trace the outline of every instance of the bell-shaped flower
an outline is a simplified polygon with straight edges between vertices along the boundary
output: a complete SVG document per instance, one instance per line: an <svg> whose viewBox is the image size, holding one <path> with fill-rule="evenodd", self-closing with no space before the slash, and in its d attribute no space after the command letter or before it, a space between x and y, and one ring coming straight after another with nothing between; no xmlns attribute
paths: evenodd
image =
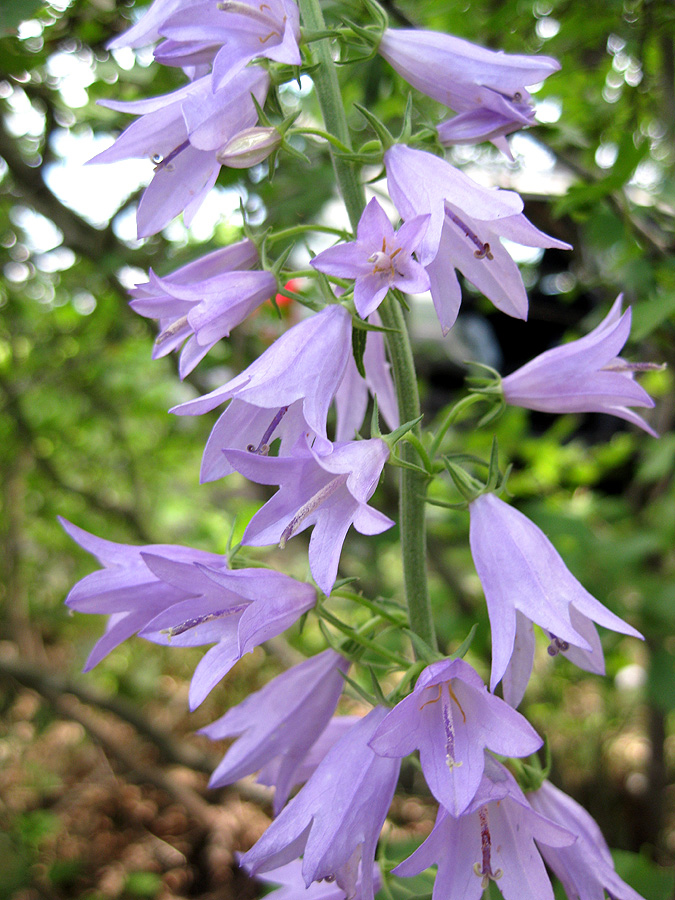
<svg viewBox="0 0 675 900"><path fill-rule="evenodd" d="M335 397L336 419L335 437L337 441L352 440L361 427L367 411L369 394L377 400L379 412L387 426L392 430L396 429L400 423L395 385L391 373L391 366L387 359L383 332L369 331L366 336L366 345L363 357L363 363L365 378L361 377L352 356L348 361L344 376ZM381 322L376 311L368 320L373 324L379 326Z"/></svg>
<svg viewBox="0 0 675 900"><path fill-rule="evenodd" d="M346 900L346 893L337 883L330 881L314 882L306 889L302 875L302 860L296 859L277 869L257 875L258 879L270 885L279 885L279 889L273 890L269 893L270 900ZM374 862L372 872L372 878L373 888L375 892L379 891L382 881L380 870L378 864ZM365 896L362 891L362 879L359 871L353 894L348 900L365 900Z"/></svg>
<svg viewBox="0 0 675 900"><path fill-rule="evenodd" d="M214 184L221 168L215 153L237 133L254 125L258 116L251 94L262 105L265 101L269 85L269 76L263 68L254 66L239 72L225 90L213 93L210 76L204 76L167 95L136 101L101 101L109 108L142 116L124 131L111 147L94 157L90 163L107 163L130 158L147 158L155 164L153 179L143 193L137 212L138 236L146 237L159 231L184 209L184 221L188 224Z"/></svg>
<svg viewBox="0 0 675 900"><path fill-rule="evenodd" d="M386 516L368 505L389 455L389 448L382 439L335 443L329 452L320 452L309 446L304 434L288 457L267 457L244 451L224 451L228 462L245 477L257 483L279 485L279 490L251 519L242 538L243 545L262 546L278 543L282 548L290 538L314 525L309 547L309 566L315 581L325 594L329 594L336 579L341 549L349 528L352 524L363 535L380 534L395 523Z"/></svg>
<svg viewBox="0 0 675 900"><path fill-rule="evenodd" d="M144 628L157 614L190 596L193 591L162 580L148 565L146 559L148 555L182 563L193 570L195 563L208 565L216 569L226 568L227 560L224 556L177 545L126 545L105 540L87 532L59 516L59 522L70 537L102 563L102 569L84 577L71 589L66 600L67 607L79 612L109 616L105 633L95 645L87 660L84 671L89 671L117 646Z"/></svg>
<svg viewBox="0 0 675 900"><path fill-rule="evenodd" d="M397 144L387 150L384 157L389 192L402 218L406 221L420 215L429 214L430 223L416 253L430 277L432 298L444 335L455 322L461 302L461 289L455 270L457 269L500 310L516 318L527 319L528 305L527 294L517 265L501 242L501 238L532 247L553 247L569 249L569 245L539 231L522 213L523 204L519 195L511 191L482 187L462 172L433 154Z"/></svg>
<svg viewBox="0 0 675 900"><path fill-rule="evenodd" d="M276 769L274 811L276 815L285 804L291 789L298 781L296 773L312 746L324 730L335 709L345 683L341 675L349 670L349 661L332 650L326 650L281 674L200 732L215 740L238 736L213 773L209 783L212 788L230 784L264 767L279 762Z"/></svg>
<svg viewBox="0 0 675 900"><path fill-rule="evenodd" d="M169 276L165 279L158 277L151 269L149 282L144 291L145 296L139 296L129 304L134 311L145 317L159 319L160 329L153 352L153 358L161 358L184 344L180 358L179 371L181 379L188 375L219 340L229 335L231 329L239 324L256 308L276 292L276 278L268 271L225 271L209 278L188 283L178 283Z"/></svg>
<svg viewBox="0 0 675 900"><path fill-rule="evenodd" d="M118 49L124 47L138 48L146 46L157 41L160 37L159 29L169 17L179 10L194 6L204 0L155 0L136 23L117 36L106 45L108 49Z"/></svg>
<svg viewBox="0 0 675 900"><path fill-rule="evenodd" d="M165 45L160 45L155 52L156 59L164 64L181 65L196 62L194 52L197 47L201 52L198 61L203 61L205 48L213 48L215 55L213 62L213 88L218 91L252 60L262 57L292 66L300 66L302 60L298 45L300 34L298 6L293 0L270 0L262 5L256 0L223 0L217 3L202 2L178 11L165 20L158 31L169 39Z"/></svg>
<svg viewBox="0 0 675 900"><path fill-rule="evenodd" d="M295 768L291 778L287 780L289 790L306 782L311 776L335 743L343 737L359 720L360 716L334 716L328 723L326 727L309 749L303 759ZM257 778L258 783L275 788L273 811L276 816L288 798L280 794L279 789L280 779L283 772L284 762L283 757L277 757L261 768Z"/></svg>
<svg viewBox="0 0 675 900"><path fill-rule="evenodd" d="M520 610L516 610L516 625L513 652L502 679L502 694L507 703L515 708L520 704L525 693L533 667L535 651L535 636L533 624ZM600 675L605 675L604 655L599 635L591 619L578 612L575 606L570 606L569 612L572 625L578 634L586 641L591 649L586 649L563 640L548 632L549 641L548 654L552 657L562 655L579 668Z"/></svg>
<svg viewBox="0 0 675 900"><path fill-rule="evenodd" d="M306 889L314 882L325 880L334 881L350 899L356 896L360 862L361 864L361 900L374 900L373 867L377 841L397 784L400 762L377 756L367 745L387 711L377 706L333 746L306 784L282 811L255 845L242 858L241 862L251 875L270 872L292 861L302 854L302 875Z"/></svg>
<svg viewBox="0 0 675 900"><path fill-rule="evenodd" d="M616 872L610 851L597 823L584 808L549 782L545 780L538 790L526 796L535 811L564 827L577 836L577 840L569 846L554 847L544 846L540 848L544 860L561 882L569 900L604 900L606 894L617 900L645 900L638 893L621 879Z"/></svg>
<svg viewBox="0 0 675 900"><path fill-rule="evenodd" d="M413 692L400 702L387 715L376 731L369 745L376 753L389 757L404 757L419 748L422 770L431 792L452 816L460 816L474 798L483 777L485 748L504 756L521 757L534 753L542 744L542 740L523 717L502 700L488 692L481 678L472 667L461 659L439 661L427 667L420 676Z"/></svg>
<svg viewBox="0 0 675 900"><path fill-rule="evenodd" d="M448 34L418 29L386 29L377 50L407 82L420 91L461 114L438 128L443 143L463 143L493 140L533 123L534 113L526 86L538 83L560 68L559 62L550 57L507 54L487 49Z"/></svg>
<svg viewBox="0 0 675 900"><path fill-rule="evenodd" d="M621 313L622 295L619 295L607 315L599 325L584 337L544 352L502 380L503 396L508 404L550 413L595 412L611 414L635 424L653 436L658 435L630 406L653 408L654 402L644 389L633 380L634 372L659 367L646 363L631 364L618 356L629 336L631 325L631 309Z"/></svg>
<svg viewBox="0 0 675 900"><path fill-rule="evenodd" d="M373 197L366 207L358 224L356 241L338 244L318 254L310 263L313 267L326 274L355 280L354 293L355 306L360 316L365 319L377 308L391 288L397 288L406 293L420 293L429 290L429 279L423 267L414 259L413 254L421 242L429 221L429 216L416 217L407 222L396 232L377 199Z"/></svg>
<svg viewBox="0 0 675 900"><path fill-rule="evenodd" d="M233 399L217 421L206 443L201 465L200 482L204 483L225 477L235 471L225 455L226 450L243 450L264 456L268 455L272 442L279 440L278 456L288 456L302 433L307 434L311 440L313 433L303 414L303 403L301 399L277 409L256 406L243 400Z"/></svg>
<svg viewBox="0 0 675 900"><path fill-rule="evenodd" d="M492 691L504 675L514 652L518 611L527 619L539 625L550 636L552 655L572 647L591 653L602 652L593 637L593 622L622 634L641 637L637 631L609 610L587 591L571 573L545 534L524 515L490 492L479 496L469 504L470 518L470 543L473 560L485 593L492 634L492 668L490 686ZM522 687L523 675L520 671L516 676L516 683ZM519 661L517 666L528 666L527 653L523 662Z"/></svg>
<svg viewBox="0 0 675 900"><path fill-rule="evenodd" d="M433 900L480 900L491 881L495 882L505 900L553 900L554 896L549 877L535 842L551 847L567 847L575 841L575 834L532 809L512 776L502 765L491 758L486 758L485 773L475 797L466 812L456 819L441 806L432 833L413 854L392 870L393 874L408 877L418 874L434 864L439 865L433 890Z"/></svg>
<svg viewBox="0 0 675 900"><path fill-rule="evenodd" d="M196 646L214 644L198 664L191 682L189 694L190 709L195 709L241 657L269 639L282 633L315 604L316 596L314 588L275 571L259 568L230 570L201 565L188 565L145 553L144 562L164 582L184 592L188 597L156 615L143 629L141 636L154 642L172 646Z"/></svg>
<svg viewBox="0 0 675 900"><path fill-rule="evenodd" d="M302 400L302 413L309 429L327 444L326 425L329 407L344 375L347 362L351 355L351 316L341 305L332 305L300 322L285 333L243 372L225 384L206 395L173 408L171 412L181 415L197 415L211 410L228 400L237 399L251 405L274 411L273 416L284 407L290 407L295 401Z"/></svg>

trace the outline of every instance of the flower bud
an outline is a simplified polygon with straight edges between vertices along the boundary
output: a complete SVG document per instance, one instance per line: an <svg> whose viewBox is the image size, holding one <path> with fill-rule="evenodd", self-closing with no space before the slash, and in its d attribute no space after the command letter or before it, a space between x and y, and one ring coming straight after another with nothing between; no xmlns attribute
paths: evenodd
<svg viewBox="0 0 675 900"><path fill-rule="evenodd" d="M265 160L281 143L283 137L275 127L260 127L256 126L244 130L235 135L229 142L217 152L216 157L218 162L223 165L234 168L248 168Z"/></svg>

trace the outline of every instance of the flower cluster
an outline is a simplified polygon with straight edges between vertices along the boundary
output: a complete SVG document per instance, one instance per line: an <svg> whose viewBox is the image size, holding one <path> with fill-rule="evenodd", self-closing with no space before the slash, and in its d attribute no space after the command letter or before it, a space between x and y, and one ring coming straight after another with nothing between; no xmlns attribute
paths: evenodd
<svg viewBox="0 0 675 900"><path fill-rule="evenodd" d="M432 834L393 872L406 877L437 864L433 900L477 900L493 880L507 900L551 900L553 893L544 862L557 874L571 900L598 898L604 889L622 900L638 896L619 879L595 823L570 799L544 780L526 796L507 762L536 753L543 741L517 709L532 673L536 624L549 636L549 650L596 674L605 671L597 625L637 638L639 634L580 585L542 530L496 495L494 481L467 497L471 551L485 595L493 640L490 689L469 662L437 653L431 636L416 634L425 664L416 664L379 645L368 629L403 624L401 608L359 598L377 615L362 629L352 629L326 608L338 578L343 543L351 526L363 535L379 535L396 523L371 504L386 464L401 465L417 477L415 502L423 502L424 480L438 473L415 429L417 408L405 398L416 386L405 381L407 337L390 312L401 295L430 291L443 335L452 328L460 311L461 289L457 271L505 314L526 319L529 301L519 269L504 242L563 250L570 245L540 231L526 218L522 199L513 191L482 186L438 155L400 142L381 147L389 195L402 223L396 228L378 199L367 203L352 237L314 255L311 264L322 289L306 300L310 309L249 365L221 385L170 410L177 415L203 415L226 403L203 452L202 482L238 474L255 483L279 487L247 523L241 545L280 547L311 527L307 561L316 587L267 568L237 568L228 557L176 545L116 545L63 522L71 537L100 560L103 568L76 584L66 601L73 610L109 616L106 630L86 662L89 669L131 635L174 647L211 645L195 670L188 697L196 708L243 655L286 630L313 609L331 646L280 675L202 730L211 740L234 739L212 776L211 785L221 786L257 772L259 782L274 787L274 822L240 862L249 872L279 885L278 900L372 900L382 880L375 853L404 757L418 750L422 772L440 808ZM155 173L138 206L138 235L155 234L182 210L187 224L215 182L221 165L252 165L280 146L275 127L256 124L270 88L303 64L299 12L294 0L155 0L143 18L110 45L135 47L156 42L156 61L183 69L189 82L170 95L129 103L107 101L108 107L140 115L96 163L137 156L152 159ZM559 68L550 57L506 56L440 33L384 28L377 50L408 82L458 114L437 127L442 144L489 141L508 152L505 136L535 121L528 87ZM160 323L153 357L180 349L179 376L186 377L215 345L275 294L287 258L269 265L271 240L249 236L162 276L153 271L131 291L133 310ZM621 315L619 299L604 322L584 339L547 352L500 382L503 398L511 404L555 412L603 410L651 430L629 407L653 405L618 355L630 331L630 312ZM379 686L367 715L334 715L352 664L361 662L365 651L380 653L405 674L389 697ZM420 465L397 455L397 443L406 435L418 450ZM370 437L364 424L370 396L375 400ZM391 431L382 436L378 411ZM341 641L326 624L347 632ZM402 532L410 510L402 504Z"/></svg>

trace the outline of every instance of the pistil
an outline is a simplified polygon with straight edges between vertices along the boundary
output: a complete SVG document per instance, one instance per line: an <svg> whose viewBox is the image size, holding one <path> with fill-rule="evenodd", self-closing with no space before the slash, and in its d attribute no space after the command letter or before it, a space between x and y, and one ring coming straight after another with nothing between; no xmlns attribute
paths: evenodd
<svg viewBox="0 0 675 900"><path fill-rule="evenodd" d="M490 244L486 242L482 242L475 232L446 205L445 210L446 217L462 231L465 235L477 248L474 252L474 256L478 259L484 259L493 260L494 258L490 248Z"/></svg>
<svg viewBox="0 0 675 900"><path fill-rule="evenodd" d="M247 451L255 454L268 456L270 447L269 448L270 439L286 413L289 407L287 405L280 408L272 420L270 424L264 433L257 447L252 444L247 445Z"/></svg>
<svg viewBox="0 0 675 900"><path fill-rule="evenodd" d="M481 876L481 885L484 891L487 888L490 880L495 881L502 877L503 872L500 868L493 872L491 866L491 837L489 828L487 807L484 806L479 809L479 815L481 835L481 843L482 859L481 863L475 863L473 868L476 875Z"/></svg>
<svg viewBox="0 0 675 900"><path fill-rule="evenodd" d="M170 638L180 635L200 625L219 619L244 612L250 604L246 603L236 606L195 617L189 619L180 624L166 629L162 629L160 633L165 634Z"/></svg>
<svg viewBox="0 0 675 900"><path fill-rule="evenodd" d="M299 527L306 518L342 486L347 481L348 475L344 474L336 477L326 484L309 499L297 512L283 531L280 538L279 547L283 550L288 540L288 539L294 535Z"/></svg>

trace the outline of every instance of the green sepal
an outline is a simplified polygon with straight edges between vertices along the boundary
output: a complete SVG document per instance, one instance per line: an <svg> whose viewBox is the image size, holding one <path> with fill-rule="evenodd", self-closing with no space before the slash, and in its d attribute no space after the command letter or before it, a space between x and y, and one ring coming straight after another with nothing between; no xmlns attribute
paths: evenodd
<svg viewBox="0 0 675 900"><path fill-rule="evenodd" d="M386 442L391 451L398 441L419 424L423 418L423 414L401 425L393 431L381 437Z"/></svg>
<svg viewBox="0 0 675 900"><path fill-rule="evenodd" d="M354 680L345 673L338 669L339 673L344 680L364 701L373 706L377 706L378 702L376 698L371 695Z"/></svg>
<svg viewBox="0 0 675 900"><path fill-rule="evenodd" d="M382 121L364 106L358 103L354 103L354 106L369 123L377 135L382 145L384 151L388 150L392 146L397 143L396 139L390 133Z"/></svg>
<svg viewBox="0 0 675 900"><path fill-rule="evenodd" d="M441 660L446 658L440 652L434 649L416 633L407 628L402 628L403 632L407 635L410 640L417 655L428 664Z"/></svg>
<svg viewBox="0 0 675 900"><path fill-rule="evenodd" d="M444 457L443 462L446 469L460 494L470 503L484 492L484 487L464 469L454 463L449 458Z"/></svg>
<svg viewBox="0 0 675 900"><path fill-rule="evenodd" d="M373 688L373 692L378 704L384 706L390 705L383 692L372 666L368 665L368 670L370 675Z"/></svg>
<svg viewBox="0 0 675 900"><path fill-rule="evenodd" d="M452 660L464 657L469 649L473 641L479 624L475 623L470 630L469 634L456 650L448 658Z"/></svg>
<svg viewBox="0 0 675 900"><path fill-rule="evenodd" d="M365 369L363 359L366 347L367 332L354 328L352 330L352 348L354 360L357 370L362 378L366 378Z"/></svg>

